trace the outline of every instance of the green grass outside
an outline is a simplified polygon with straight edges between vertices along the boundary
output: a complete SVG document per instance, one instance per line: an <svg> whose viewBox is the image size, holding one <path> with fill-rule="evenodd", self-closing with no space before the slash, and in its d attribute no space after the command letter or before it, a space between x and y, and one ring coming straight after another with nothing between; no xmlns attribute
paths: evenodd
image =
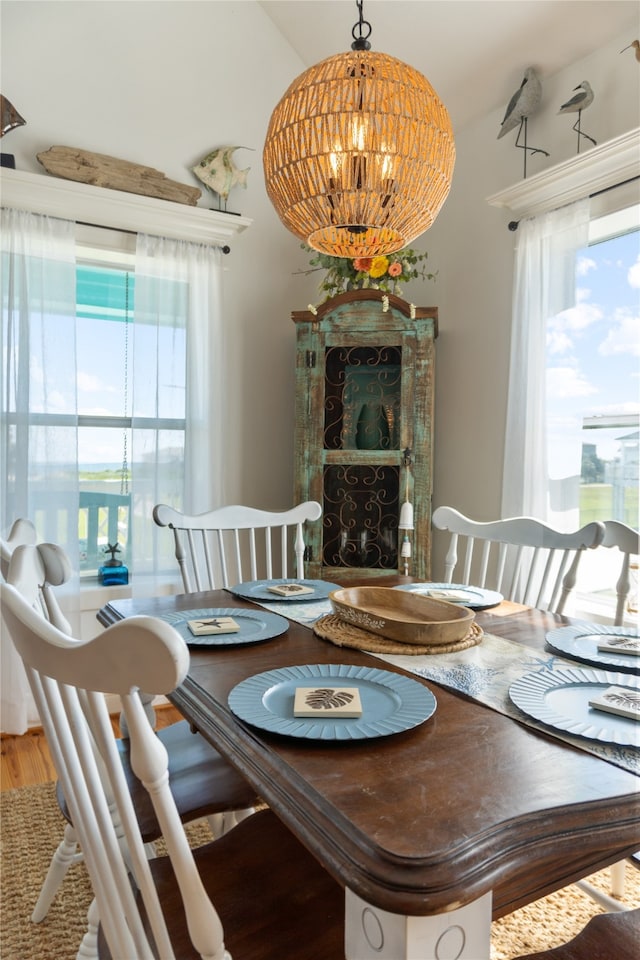
<svg viewBox="0 0 640 960"><path fill-rule="evenodd" d="M637 489L630 487L625 488L624 509L623 517L615 516L613 508L613 487L609 484L582 484L580 488L580 524L583 525L593 521L611 519L617 519L637 529L639 525L639 497Z"/></svg>

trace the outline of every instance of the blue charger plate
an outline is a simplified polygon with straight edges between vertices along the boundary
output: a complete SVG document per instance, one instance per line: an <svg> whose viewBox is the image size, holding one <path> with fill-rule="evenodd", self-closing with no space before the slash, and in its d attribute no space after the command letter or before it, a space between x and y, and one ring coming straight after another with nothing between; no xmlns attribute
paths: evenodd
<svg viewBox="0 0 640 960"><path fill-rule="evenodd" d="M284 667L254 675L236 685L229 694L229 705L234 714L251 725L267 731L292 737L329 741L350 741L381 737L409 730L431 717L436 708L436 698L423 683L393 672L367 667L342 664L314 664ZM362 715L357 718L336 717L298 718L293 716L293 706L296 688L310 686L345 686L358 688L362 706Z"/></svg>

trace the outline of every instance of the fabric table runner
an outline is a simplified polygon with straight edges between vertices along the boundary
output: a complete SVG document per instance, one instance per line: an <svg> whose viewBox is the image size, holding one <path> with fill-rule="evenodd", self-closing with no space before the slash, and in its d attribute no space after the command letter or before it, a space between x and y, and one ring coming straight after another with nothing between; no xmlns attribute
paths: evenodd
<svg viewBox="0 0 640 960"><path fill-rule="evenodd" d="M454 653L431 655L396 655L368 652L379 659L466 696L519 722L562 740L640 776L640 749L590 740L540 722L526 714L513 704L509 696L509 688L514 681L529 673L560 670L585 665L490 634L485 633L480 644ZM296 622L312 627L317 620L334 612L330 600L298 602L291 601L258 603L264 608Z"/></svg>

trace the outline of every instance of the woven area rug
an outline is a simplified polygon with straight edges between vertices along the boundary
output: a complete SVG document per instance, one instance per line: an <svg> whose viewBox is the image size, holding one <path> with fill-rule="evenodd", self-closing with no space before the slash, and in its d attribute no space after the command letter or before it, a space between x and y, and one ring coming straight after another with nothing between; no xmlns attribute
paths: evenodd
<svg viewBox="0 0 640 960"><path fill-rule="evenodd" d="M29 918L54 851L61 838L64 824L55 799L54 784L48 784L0 792L1 872L0 926L0 957L4 960L73 960L86 928L86 913L92 898L89 881L83 863L72 866L45 920L39 924L32 924ZM591 899L575 887L569 887L493 923L491 960L508 960L520 954L548 948L565 942L580 931L590 917L601 911ZM627 865L626 904L640 906L640 872ZM192 845L198 845L211 839L207 824L188 827ZM608 870L595 875L594 882L607 890Z"/></svg>

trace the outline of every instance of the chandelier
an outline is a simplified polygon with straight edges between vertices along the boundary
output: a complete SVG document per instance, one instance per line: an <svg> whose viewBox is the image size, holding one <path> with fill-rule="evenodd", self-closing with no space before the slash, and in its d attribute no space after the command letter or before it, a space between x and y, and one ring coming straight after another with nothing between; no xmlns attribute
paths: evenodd
<svg viewBox="0 0 640 960"><path fill-rule="evenodd" d="M271 115L263 153L266 190L283 224L313 249L333 256L352 258L388 254L405 247L432 225L449 192L455 159L455 149L449 113L426 78L414 68L391 56L370 51L371 26L363 17L363 0L356 0L360 18L352 30L351 52L334 55L307 70L293 81Z"/></svg>

